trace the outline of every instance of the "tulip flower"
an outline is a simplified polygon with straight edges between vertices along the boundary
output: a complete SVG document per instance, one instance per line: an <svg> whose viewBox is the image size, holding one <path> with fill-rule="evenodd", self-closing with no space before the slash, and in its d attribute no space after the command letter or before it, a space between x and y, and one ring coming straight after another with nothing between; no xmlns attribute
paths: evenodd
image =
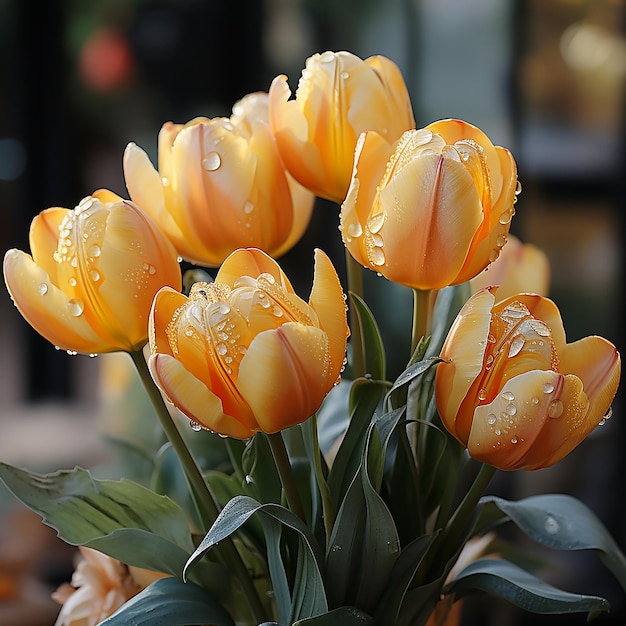
<svg viewBox="0 0 626 626"><path fill-rule="evenodd" d="M274 259L257 249L241 249L229 256L221 267L213 283L194 283L188 297L166 287L156 295L150 319L151 326L149 367L154 381L175 406L195 423L220 434L242 439L248 438L258 431L273 433L304 421L318 409L323 399L339 378L343 365L348 331L344 295L333 265L323 252L316 250L314 281L308 304L296 295L288 279Z"/></svg>
<svg viewBox="0 0 626 626"><path fill-rule="evenodd" d="M282 157L288 169L298 181L317 195L339 203L344 199L349 185L357 139L362 132L374 129L392 144L405 131L415 127L410 97L400 70L393 62L381 55L362 60L349 52L326 52L308 57L293 101L289 99L291 94L286 76L280 75L273 80L269 92L269 106L270 122Z"/></svg>
<svg viewBox="0 0 626 626"><path fill-rule="evenodd" d="M398 283L422 290L431 290L462 283L475 276L496 259L505 243L514 209L517 185L516 163L508 150L494 146L481 130L463 121L443 120L418 130L408 131L393 145L376 132L368 132L360 137L355 154L354 169L349 191L341 209L341 231L346 248L360 264Z"/></svg>
<svg viewBox="0 0 626 626"><path fill-rule="evenodd" d="M134 204L106 190L100 190L82 200L75 209L51 208L43 211L32 221L30 229L30 246L33 256L16 249L9 250L4 257L4 276L7 287L19 311L32 327L54 345L71 352L92 353L139 350L147 342L149 313L154 295L164 285L181 288L181 276L176 251L154 222Z"/></svg>
<svg viewBox="0 0 626 626"><path fill-rule="evenodd" d="M542 250L531 244L524 244L513 235L509 235L507 244L503 247L498 258L469 282L473 293L484 287L498 285L498 298L503 299L519 293L533 293L546 296L549 290L550 270L548 258Z"/></svg>
<svg viewBox="0 0 626 626"><path fill-rule="evenodd" d="M519 294L496 303L495 288L486 288L473 295L459 313L443 346L435 380L436 403L442 420L449 432L465 446L474 458L503 470L527 469L532 470L551 466L572 451L606 416L618 387L621 371L621 358L614 345L601 337L591 336L568 344L559 311L552 301L539 295Z"/></svg>
<svg viewBox="0 0 626 626"><path fill-rule="evenodd" d="M183 258L196 264L216 268L234 250L241 247L257 247L274 256L279 256L295 245L306 229L313 209L314 195L297 184L284 168L268 122L268 94L256 93L247 96L235 104L230 118L197 118L184 125L168 122L161 129L158 140L158 172L154 167L145 152L132 142L127 146L124 156L124 174L131 199L149 213L162 228Z"/></svg>

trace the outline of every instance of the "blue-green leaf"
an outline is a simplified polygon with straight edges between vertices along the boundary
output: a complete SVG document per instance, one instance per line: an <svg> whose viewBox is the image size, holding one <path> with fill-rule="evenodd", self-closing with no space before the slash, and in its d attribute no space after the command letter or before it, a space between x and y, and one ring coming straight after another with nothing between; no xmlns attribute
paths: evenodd
<svg viewBox="0 0 626 626"><path fill-rule="evenodd" d="M555 614L577 612L600 612L609 610L609 603L604 598L567 592L553 586L527 572L511 562L496 558L483 558L473 562L460 572L444 591L462 596L474 591L482 591L504 599L519 607L531 612L545 614Z"/></svg>
<svg viewBox="0 0 626 626"><path fill-rule="evenodd" d="M100 623L100 626L175 626L187 626L191 624L210 624L214 626L234 626L234 621L220 603L204 589L191 583L184 583L178 578L164 578L156 581L122 606L114 615Z"/></svg>
<svg viewBox="0 0 626 626"><path fill-rule="evenodd" d="M534 540L553 549L564 550L577 550L592 549L597 550L602 561L613 573L619 581L622 587L626 590L626 558L604 525L588 507L574 497L562 494L545 494L531 497L515 502L492 496L481 498L481 505L494 505L525 533Z"/></svg>
<svg viewBox="0 0 626 626"><path fill-rule="evenodd" d="M349 295L353 313L358 317L358 323L356 326L360 332L360 336L352 339L361 342L363 353L365 372L375 380L385 380L386 370L385 350L380 332L375 319L371 311L363 299L355 293L350 292Z"/></svg>
<svg viewBox="0 0 626 626"><path fill-rule="evenodd" d="M182 509L171 500L128 480L114 481L94 479L87 470L79 468L47 474L37 474L0 463L0 477L11 491L27 506L42 516L44 523L54 528L62 539L71 545L82 545L94 548L128 564L180 576L181 569L193 548L187 519Z"/></svg>
<svg viewBox="0 0 626 626"><path fill-rule="evenodd" d="M375 621L371 616L357 608L353 607L340 607L331 611L314 617L301 620L294 623L293 626L375 626Z"/></svg>

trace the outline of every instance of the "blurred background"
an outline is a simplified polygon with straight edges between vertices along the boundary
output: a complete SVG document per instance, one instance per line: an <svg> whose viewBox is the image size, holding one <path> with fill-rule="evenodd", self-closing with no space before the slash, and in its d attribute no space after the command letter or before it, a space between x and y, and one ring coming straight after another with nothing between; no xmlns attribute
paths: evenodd
<svg viewBox="0 0 626 626"><path fill-rule="evenodd" d="M294 90L306 57L315 52L346 49L362 57L383 53L400 65L411 94L418 127L447 116L465 119L483 129L495 143L510 148L517 159L522 189L511 232L546 251L552 267L551 296L560 307L570 341L595 333L612 340L623 353L624 215L626 211L624 95L626 53L624 0L254 0L242 4L216 0L0 0L0 249L28 249L28 227L33 216L48 206L74 207L82 197L103 186L126 196L120 161L127 142L135 141L155 159L157 134L164 121L185 122L196 116L228 116L234 102L250 91L267 90L274 75L285 73ZM119 393L127 377L125 355L91 358L60 353L33 331L19 315L6 292L0 301L0 460L41 472L77 465L105 467L113 454L107 440L125 416ZM0 623L4 626L52 626L59 607L50 601L49 592L72 575L74 553L8 493L0 489ZM491 489L515 498L548 491L572 493L589 505L607 525L622 548L626 550L626 515L623 510L626 438L622 389L614 405L614 416L563 462L553 468L530 474L498 476ZM599 626L626 623L625 595L592 553L564 556L560 568L545 572L548 579L569 590L603 595L611 601L613 612L598 619ZM337 210L320 201L306 237L283 261L287 272L310 270L313 246L323 247L340 264L344 253L337 229ZM480 597L468 603L464 624L584 624L584 614L545 620ZM389 328L389 346L407 341Z"/></svg>

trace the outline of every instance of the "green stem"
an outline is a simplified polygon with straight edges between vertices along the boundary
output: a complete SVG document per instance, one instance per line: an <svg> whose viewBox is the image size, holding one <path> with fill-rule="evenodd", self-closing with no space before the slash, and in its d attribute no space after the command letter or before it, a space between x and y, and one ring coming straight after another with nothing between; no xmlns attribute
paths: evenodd
<svg viewBox="0 0 626 626"><path fill-rule="evenodd" d="M306 517L297 487L286 447L283 439L282 432L267 435L274 459L281 481L290 510L302 520L306 522Z"/></svg>
<svg viewBox="0 0 626 626"><path fill-rule="evenodd" d="M365 375L364 349L360 324L358 316L351 311L349 323L351 330L351 340L350 344L352 349L351 362L352 377L355 379ZM359 263L355 260L346 247L345 251L346 259L346 266L348 282L348 290L362 298L363 298L363 269Z"/></svg>
<svg viewBox="0 0 626 626"><path fill-rule="evenodd" d="M413 289L413 317L412 328L411 357L420 340L429 334L430 326L430 319L432 307L432 298L433 292L430 290Z"/></svg>
<svg viewBox="0 0 626 626"><path fill-rule="evenodd" d="M143 352L138 351L129 352L144 387L154 408L165 434L175 451L182 466L200 512L203 521L209 529L219 514L219 507L216 500L204 478L198 465L189 450L170 414L158 388L151 377ZM222 561L229 569L233 570L236 577L247 600L250 611L254 619L258 622L263 620L266 613L257 592L240 555L230 538L221 541L217 549Z"/></svg>

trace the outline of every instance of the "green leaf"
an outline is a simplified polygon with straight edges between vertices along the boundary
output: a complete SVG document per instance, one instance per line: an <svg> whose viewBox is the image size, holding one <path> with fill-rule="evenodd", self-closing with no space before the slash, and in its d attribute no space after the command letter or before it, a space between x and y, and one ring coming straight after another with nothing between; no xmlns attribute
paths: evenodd
<svg viewBox="0 0 626 626"><path fill-rule="evenodd" d="M263 504L247 496L240 496L232 499L224 508L209 531L185 566L184 575L193 567L204 554L222 540L235 532L255 514L263 515L263 524L266 535L268 554L268 563L273 584L278 586L274 592L284 602L289 598L291 615L288 623L301 618L326 612L328 608L322 573L323 556L317 542L304 522L287 509L273 503ZM282 526L297 532L298 546L294 591L292 595L286 584L286 569L282 559L280 536ZM281 614L281 620L285 621L285 616ZM286 604L281 611L286 612Z"/></svg>
<svg viewBox="0 0 626 626"><path fill-rule="evenodd" d="M555 614L577 612L600 612L609 610L609 602L603 598L567 592L557 588L536 577L510 562L503 559L493 558L485 558L474 561L458 574L456 578L444 589L445 593L456 593L459 597L475 591L482 591L504 599L519 607L531 612L545 614Z"/></svg>
<svg viewBox="0 0 626 626"><path fill-rule="evenodd" d="M172 574L177 576L193 547L185 514L173 501L131 481L103 481L94 479L87 470L79 468L48 474L32 473L0 462L0 477L11 491L28 507L42 516L44 522L58 531L59 536L69 544L93 547L127 564Z"/></svg>
<svg viewBox="0 0 626 626"><path fill-rule="evenodd" d="M100 623L100 626L127 626L131 624L135 626L187 626L191 624L210 624L214 626L234 626L234 621L220 603L204 589L191 583L184 583L178 578L164 578L156 581L122 606L115 614Z"/></svg>
<svg viewBox="0 0 626 626"><path fill-rule="evenodd" d="M263 433L259 433L248 440L242 455L242 469L245 477L244 483L246 494L261 502L280 502L282 490L282 485L267 438Z"/></svg>
<svg viewBox="0 0 626 626"><path fill-rule="evenodd" d="M545 494L531 497L515 502L508 501L494 496L488 496L481 499L481 505L494 505L520 528L526 534L537 542L557 550L577 550L592 549L597 550L602 561L612 572L621 584L622 588L626 590L626 558L604 525L588 507L575 498L562 494Z"/></svg>
<svg viewBox="0 0 626 626"><path fill-rule="evenodd" d="M358 323L357 327L360 331L361 336L356 339L360 340L363 350L365 372L375 380L385 380L386 372L385 351L381 335L375 319L371 311L363 299L355 293L350 292L349 294L352 310L358 318Z"/></svg>
<svg viewBox="0 0 626 626"><path fill-rule="evenodd" d="M346 433L331 467L328 478L331 505L336 512L361 464L362 456L369 427L385 392L385 387L379 383L363 378L353 381L350 397L350 421Z"/></svg>
<svg viewBox="0 0 626 626"><path fill-rule="evenodd" d="M357 608L344 606L314 617L301 620L294 623L293 626L375 626L375 621L371 616Z"/></svg>

